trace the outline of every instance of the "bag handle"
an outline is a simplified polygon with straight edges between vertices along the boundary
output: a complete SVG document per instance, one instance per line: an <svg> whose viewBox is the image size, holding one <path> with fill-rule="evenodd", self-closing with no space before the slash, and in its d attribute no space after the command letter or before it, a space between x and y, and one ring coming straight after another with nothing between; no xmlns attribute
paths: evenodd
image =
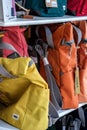
<svg viewBox="0 0 87 130"><path fill-rule="evenodd" d="M17 77L13 75L8 72L4 67L5 66L0 65L0 74L4 76L4 77L11 78L15 78Z"/></svg>
<svg viewBox="0 0 87 130"><path fill-rule="evenodd" d="M52 93L52 97L54 98L52 98L53 102L57 108L58 109L60 109L62 106L62 99L59 88L58 87L55 80L54 76L52 75L51 68L48 61L46 56L47 50L47 44L43 42L43 44L44 48L42 50L42 47L40 45L36 44L35 48L38 53L42 59L44 63L46 75L49 87L50 87Z"/></svg>
<svg viewBox="0 0 87 130"><path fill-rule="evenodd" d="M52 37L52 33L50 29L48 28L50 27L44 26L46 37L47 42L49 46L49 47L54 48L53 38ZM40 26L36 26L36 27L35 31L38 38L40 37L39 34L39 30Z"/></svg>
<svg viewBox="0 0 87 130"><path fill-rule="evenodd" d="M5 42L1 42L0 47L0 49L4 50L3 49L11 50L15 52L19 55L18 51L10 44L8 44ZM8 72L4 67L5 66L0 65L0 74L4 76L4 77L11 78L16 78L16 77ZM2 81L1 79L0 81Z"/></svg>
<svg viewBox="0 0 87 130"><path fill-rule="evenodd" d="M52 74L51 71L49 63L46 56L47 52L47 44L42 41L43 49L42 48L39 44L36 44L35 48L38 53L42 59L44 63L45 70L47 79L48 85L50 88L51 93L51 97L52 103L50 100L50 106L49 111L50 109L49 114L51 115L49 120L50 122L49 121L49 126L52 125L52 122L57 122L55 121L59 118L58 111L59 110L60 110L62 106L62 98L58 87L56 83L55 79ZM57 114L56 115L56 119L54 119L55 115L56 112ZM52 119L53 117L54 121L52 121ZM40 41L41 43L41 38Z"/></svg>
<svg viewBox="0 0 87 130"><path fill-rule="evenodd" d="M11 78L15 78L17 77L13 75L8 72L4 66L0 64L0 74L4 76L4 77ZM32 59L29 61L28 67L32 66L34 63Z"/></svg>
<svg viewBox="0 0 87 130"><path fill-rule="evenodd" d="M79 107L78 110L79 117L82 123L82 126L85 127L85 117L84 113L83 108ZM78 48L78 46L82 39L82 33L80 29L74 25L73 26L77 34L78 38L77 44L77 48L76 51ZM78 62L78 60L76 61ZM77 55L77 52L76 53ZM77 63L77 64L78 64L79 63ZM76 65L76 67L77 67L77 66Z"/></svg>
<svg viewBox="0 0 87 130"><path fill-rule="evenodd" d="M73 26L73 27L77 34L77 48L82 39L82 34L80 29L74 25Z"/></svg>
<svg viewBox="0 0 87 130"><path fill-rule="evenodd" d="M51 101L49 103L49 117L48 115L49 121L48 126L50 127L51 126L56 123L56 122L59 118L58 111L57 110Z"/></svg>
<svg viewBox="0 0 87 130"><path fill-rule="evenodd" d="M52 33L50 29L46 26L44 26L45 29L47 42L50 47L54 48L53 38L52 37ZM78 46L81 41L82 37L82 34L80 29L74 25L73 26L73 27L76 32L78 37L77 46ZM66 42L64 43L68 45L68 43L71 44L75 41L73 40L71 41L64 41ZM36 35L39 36L39 35L40 34Z"/></svg>
<svg viewBox="0 0 87 130"><path fill-rule="evenodd" d="M0 45L0 49L4 50L3 49L11 50L15 52L19 55L21 55L19 53L12 45L5 42L1 42Z"/></svg>

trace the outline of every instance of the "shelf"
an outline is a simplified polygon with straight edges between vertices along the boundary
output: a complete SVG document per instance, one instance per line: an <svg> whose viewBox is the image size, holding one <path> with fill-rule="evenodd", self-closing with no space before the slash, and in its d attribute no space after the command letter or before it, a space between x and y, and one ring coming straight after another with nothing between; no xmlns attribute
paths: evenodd
<svg viewBox="0 0 87 130"><path fill-rule="evenodd" d="M11 125L1 120L0 121L0 130L20 130L18 129L15 127L14 127ZM61 110L57 113L59 113L59 117L63 117L63 116L68 114L73 111L77 109L69 109L67 110ZM87 103L83 103L79 104L79 107L81 107L87 104Z"/></svg>
<svg viewBox="0 0 87 130"><path fill-rule="evenodd" d="M0 121L0 130L20 130L18 129L15 127L14 127L11 125L1 120Z"/></svg>
<svg viewBox="0 0 87 130"><path fill-rule="evenodd" d="M66 15L62 17L36 17L36 16L32 19L28 19L18 18L11 20L8 22L4 22L0 21L0 26L6 27L7 26L20 26L35 25L41 25L46 24L59 23L73 21L87 20L87 16L77 16L79 17L75 16L70 16ZM1 120L0 121L0 130L20 130L7 123ZM67 110L62 110L58 111L59 115L59 118L63 117L64 115L68 114L73 111L77 109L69 109ZM80 106L79 107L86 105L87 103L82 103L78 105Z"/></svg>
<svg viewBox="0 0 87 130"><path fill-rule="evenodd" d="M18 26L33 25L38 25L47 24L58 23L72 21L87 20L87 16L72 16L66 15L62 17L36 17L36 16L32 18L34 19L26 19L20 18L16 18L7 22L4 22L0 21L0 26Z"/></svg>
<svg viewBox="0 0 87 130"><path fill-rule="evenodd" d="M75 109L73 109L61 110L58 111L59 115L59 117L64 117L62 116L66 115L71 112L77 109L77 108ZM85 105L87 104L87 103L80 103L78 107L78 108L84 106Z"/></svg>

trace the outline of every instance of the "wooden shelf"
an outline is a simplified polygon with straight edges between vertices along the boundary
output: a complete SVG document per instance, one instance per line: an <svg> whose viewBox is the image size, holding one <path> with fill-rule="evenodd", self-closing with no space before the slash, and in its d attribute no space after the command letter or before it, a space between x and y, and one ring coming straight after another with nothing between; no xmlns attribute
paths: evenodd
<svg viewBox="0 0 87 130"><path fill-rule="evenodd" d="M7 22L4 22L0 21L0 26L18 26L33 25L38 25L47 24L58 23L72 21L87 20L87 16L72 16L66 15L62 17L36 17L36 16L32 18L34 19L26 19L20 18L16 18Z"/></svg>

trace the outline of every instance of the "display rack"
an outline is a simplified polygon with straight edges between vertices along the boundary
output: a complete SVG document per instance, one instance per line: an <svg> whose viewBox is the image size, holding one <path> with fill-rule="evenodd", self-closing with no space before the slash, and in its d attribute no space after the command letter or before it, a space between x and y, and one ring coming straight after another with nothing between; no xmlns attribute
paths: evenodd
<svg viewBox="0 0 87 130"><path fill-rule="evenodd" d="M36 16L32 18L34 19L26 19L20 18L16 18L7 22L0 21L0 27L4 26L2 27L13 26L25 26L40 25L46 24L59 23L68 22L72 21L76 21L87 20L87 16L80 16L76 17L78 16L72 16L66 15L62 17L36 17ZM5 122L1 120L0 121L0 130L20 130L16 128ZM59 119L60 118L65 115L77 109L69 109L67 110L62 110L58 111L59 115ZM81 107L87 104L87 103L83 103L79 104L79 107Z"/></svg>
<svg viewBox="0 0 87 130"><path fill-rule="evenodd" d="M87 103L80 103L78 107L78 108L74 109L61 110L59 110L58 114L59 112L59 118L63 117L63 116L68 114L73 111L79 108L79 107L81 107L87 104Z"/></svg>
<svg viewBox="0 0 87 130"><path fill-rule="evenodd" d="M87 16L80 16L76 17L78 16L72 16L66 15L62 17L36 17L36 16L32 18L34 19L30 19L16 18L11 20L7 22L4 22L0 21L0 26L18 26L33 25L39 25L46 24L59 23L73 21L86 20L87 18Z"/></svg>
<svg viewBox="0 0 87 130"><path fill-rule="evenodd" d="M20 130L18 129L15 127L14 127L11 125L1 120L0 121L0 130Z"/></svg>
<svg viewBox="0 0 87 130"><path fill-rule="evenodd" d="M18 128L14 127L11 125L1 120L0 121L0 130L20 130ZM59 118L63 117L63 116L68 114L73 111L77 109L68 109L66 110L60 110L58 111L59 115ZM87 103L83 103L79 104L78 108L83 106L87 104Z"/></svg>

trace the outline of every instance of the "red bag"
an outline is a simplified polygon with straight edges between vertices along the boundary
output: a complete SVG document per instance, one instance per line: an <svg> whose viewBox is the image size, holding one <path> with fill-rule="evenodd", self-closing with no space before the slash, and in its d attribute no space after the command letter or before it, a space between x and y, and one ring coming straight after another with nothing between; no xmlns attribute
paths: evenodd
<svg viewBox="0 0 87 130"><path fill-rule="evenodd" d="M68 14L70 14L78 16L82 16L87 15L87 0L68 0L67 2Z"/></svg>
<svg viewBox="0 0 87 130"><path fill-rule="evenodd" d="M17 26L13 27L1 27L0 30L6 31L4 32L4 36L2 38L2 43L6 43L7 45L10 44L16 49L20 56L24 57L29 56L28 53L28 48L23 32L26 30L23 28L18 27L20 26ZM13 53L13 51L12 50L8 50L4 49L3 52L3 57L6 57Z"/></svg>

